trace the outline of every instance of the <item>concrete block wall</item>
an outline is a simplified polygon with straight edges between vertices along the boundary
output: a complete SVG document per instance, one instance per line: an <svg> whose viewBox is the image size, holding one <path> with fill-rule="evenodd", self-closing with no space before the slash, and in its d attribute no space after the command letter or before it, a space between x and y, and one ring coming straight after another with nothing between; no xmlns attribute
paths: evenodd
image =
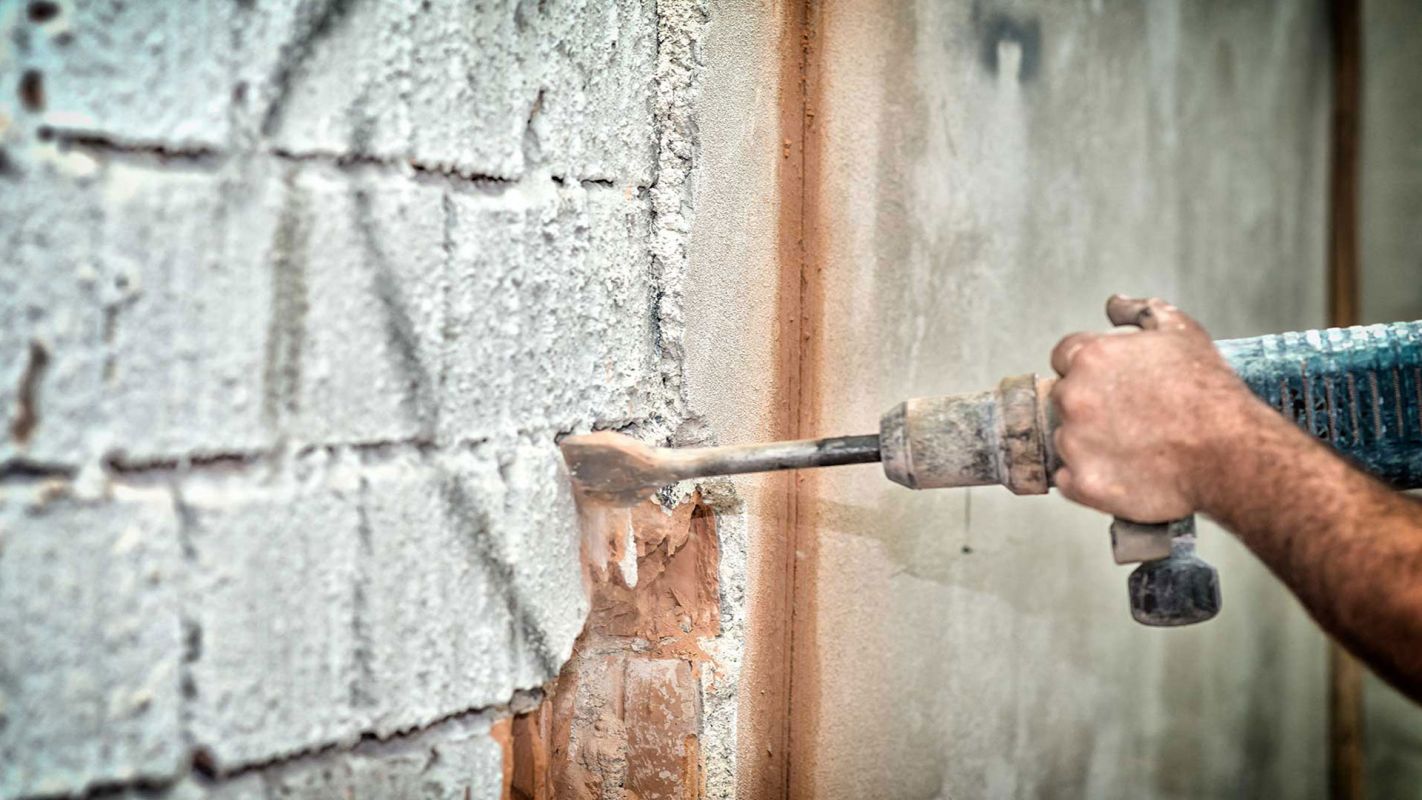
<svg viewBox="0 0 1422 800"><path fill-rule="evenodd" d="M0 798L154 792L175 797L500 796L506 759L488 732L566 662L587 613L575 516L555 436L596 426L632 429L655 439L676 435L688 418L680 380L680 308L696 131L689 118L698 70L693 44L706 13L697 3L624 0L349 2L341 0L169 3L104 0L19 0L0 5L0 419Z"/></svg>

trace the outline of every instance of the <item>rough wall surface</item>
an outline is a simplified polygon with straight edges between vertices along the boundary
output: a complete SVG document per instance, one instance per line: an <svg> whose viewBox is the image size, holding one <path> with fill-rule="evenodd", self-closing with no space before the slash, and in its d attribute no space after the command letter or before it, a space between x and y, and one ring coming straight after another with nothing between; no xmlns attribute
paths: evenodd
<svg viewBox="0 0 1422 800"><path fill-rule="evenodd" d="M813 46L821 64L814 120L822 143L819 258L813 273L823 304L817 431L858 432L904 396L985 389L1004 376L1046 368L1049 349L1066 330L1104 328L1102 301L1112 292L1163 295L1194 311L1218 337L1317 325L1322 317L1329 64L1325 4L1292 2L1208 3L998 2L828 3ZM814 505L818 582L813 588L814 640L794 642L815 652L815 670L795 673L796 720L792 794L807 797L1132 797L1319 796L1324 790L1324 650L1316 628L1258 563L1218 529L1204 530L1202 549L1221 570L1225 609L1217 620L1186 630L1147 630L1128 619L1125 570L1111 563L1104 517L1050 497L1015 497L1001 487L915 494L883 482L871 466L821 473Z"/></svg>
<svg viewBox="0 0 1422 800"><path fill-rule="evenodd" d="M779 349L776 299L777 173L783 152L778 123L780 91L778 70L783 46L779 21L783 3L754 4L735 0L713 0L702 44L705 66L695 111L701 135L694 178L697 217L689 239L686 283L695 288L685 304L685 393L708 438L722 444L769 440L783 433L773 424L782 400L776 396L773 383ZM783 754L764 734L764 725L775 722L765 705L776 689L767 683L767 664L779 660L783 643L766 629L786 622L767 610L776 607L773 598L784 590L784 581L765 578L783 570L777 559L785 535L775 512L783 496L783 482L776 476L748 475L719 482L707 500L719 503L718 533L721 539L722 636L708 647L714 662L725 668L706 683L702 741L708 796L767 797L750 778Z"/></svg>
<svg viewBox="0 0 1422 800"><path fill-rule="evenodd" d="M21 0L0 3L0 412L0 798L135 791L222 797L410 796L497 797L508 789L500 747L488 734L561 669L587 614L577 522L554 437L569 431L615 426L665 440L689 419L681 386L681 309L697 132L691 113L700 66L694 45L707 16L699 3L616 0L361 2L326 0L188 3Z"/></svg>

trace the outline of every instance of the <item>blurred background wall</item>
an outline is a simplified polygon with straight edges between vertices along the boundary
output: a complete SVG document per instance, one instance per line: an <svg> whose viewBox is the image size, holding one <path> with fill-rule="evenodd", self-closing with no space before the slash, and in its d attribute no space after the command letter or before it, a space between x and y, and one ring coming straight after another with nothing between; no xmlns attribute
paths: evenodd
<svg viewBox="0 0 1422 800"><path fill-rule="evenodd" d="M1422 318L1422 176L1422 53L1422 5L1401 0L1365 0L1363 7L1363 93L1360 186L1360 312L1365 323ZM1422 798L1422 710L1372 675L1365 683L1364 725L1365 783L1368 796L1374 798Z"/></svg>

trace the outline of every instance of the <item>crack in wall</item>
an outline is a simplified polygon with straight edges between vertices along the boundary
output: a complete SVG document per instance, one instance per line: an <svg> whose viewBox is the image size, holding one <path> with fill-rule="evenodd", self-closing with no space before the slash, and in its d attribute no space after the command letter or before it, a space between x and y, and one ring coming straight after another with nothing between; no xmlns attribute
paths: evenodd
<svg viewBox="0 0 1422 800"><path fill-rule="evenodd" d="M287 795L275 791L275 782L282 772L340 755L376 756L400 752L424 738L458 730L461 725L488 720L492 724L498 720L526 712L528 705L538 703L539 689L531 692L517 690L508 703L464 709L439 717L425 725L409 728L383 737L372 731L364 731L354 737L352 743L332 743L227 770L219 770L198 751L192 753L189 768L169 777L149 777L91 783L87 789L79 793L37 794L26 795L22 800L60 800L97 800L101 798L146 796L167 798L188 780L209 789L229 784L247 776L256 775L262 779L264 796L283 797Z"/></svg>
<svg viewBox="0 0 1422 800"><path fill-rule="evenodd" d="M72 480L78 473L78 467L73 465L35 460L23 457L15 457L0 461L0 484L7 482L26 482L51 479Z"/></svg>
<svg viewBox="0 0 1422 800"><path fill-rule="evenodd" d="M319 165L346 170L381 169L397 174L425 178L441 178L483 189L500 189L518 185L530 179L530 175L512 178L438 164L427 163L419 159L373 155L368 153L314 149L300 150L275 145L240 147L229 149L186 145L164 142L131 140L53 125L37 129L37 139L60 148L84 153L93 157L110 159L138 165L162 165L165 169L182 168L217 171L236 159L262 155L281 162ZM16 161L7 156L5 163L13 167ZM555 179L568 180L569 176L554 174Z"/></svg>
<svg viewBox="0 0 1422 800"><path fill-rule="evenodd" d="M45 125L36 129L36 136L40 141L54 144L61 147L96 154L119 156L148 157L168 167L178 166L215 168L231 155L216 148L159 142L127 141L105 134L53 125Z"/></svg>
<svg viewBox="0 0 1422 800"><path fill-rule="evenodd" d="M196 475L237 472L255 468L270 468L317 453L333 456L346 452L357 454L365 464L412 454L427 456L450 455L488 444L488 437L477 436L451 439L440 444L426 437L356 441L290 444L269 449L248 451L196 451L177 455L131 458L121 450L111 450L98 462L110 479L119 483L132 479L162 478L172 475ZM45 461L18 457L0 461L0 478L74 478L81 469L80 464ZM518 429L511 434L515 439L546 435L542 427L535 429Z"/></svg>

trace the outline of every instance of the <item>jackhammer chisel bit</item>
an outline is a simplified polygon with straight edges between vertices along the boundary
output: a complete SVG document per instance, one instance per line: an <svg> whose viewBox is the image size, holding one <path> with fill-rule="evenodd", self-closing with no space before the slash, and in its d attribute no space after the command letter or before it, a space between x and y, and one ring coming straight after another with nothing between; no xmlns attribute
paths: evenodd
<svg viewBox="0 0 1422 800"><path fill-rule="evenodd" d="M882 415L878 434L750 445L698 448L658 448L610 431L569 437L561 445L575 483L585 492L633 502L670 483L694 478L880 461L888 479L914 490L999 484L1018 494L1046 494L1059 463L1051 442L1056 417L1048 395L1055 379L1031 374L1006 378L989 391L906 400ZM1221 354L1258 397L1371 473L1399 489L1422 487L1422 321L1273 335L1216 342ZM1218 573L1195 553L1194 518L1150 525L1116 518L1109 528L1116 563L1139 563L1127 582L1132 618L1150 627L1187 625L1213 618L1221 605ZM1136 324L1139 307L1115 302L1107 311L1114 324Z"/></svg>

